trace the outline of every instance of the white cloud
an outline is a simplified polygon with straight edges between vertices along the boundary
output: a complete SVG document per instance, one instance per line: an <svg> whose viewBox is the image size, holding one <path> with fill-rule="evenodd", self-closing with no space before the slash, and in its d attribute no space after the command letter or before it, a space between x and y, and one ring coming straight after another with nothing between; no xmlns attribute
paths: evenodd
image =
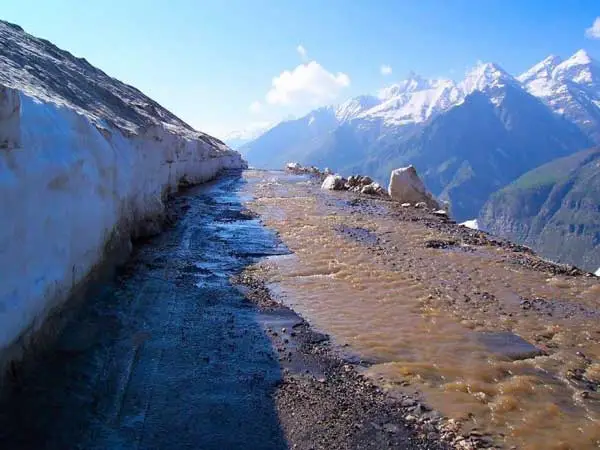
<svg viewBox="0 0 600 450"><path fill-rule="evenodd" d="M600 16L596 18L591 27L586 29L585 32L585 36L590 39L600 39Z"/></svg>
<svg viewBox="0 0 600 450"><path fill-rule="evenodd" d="M392 70L391 66L387 65L383 64L385 65L381 65L380 70L381 74L384 76L386 76L392 74Z"/></svg>
<svg viewBox="0 0 600 450"><path fill-rule="evenodd" d="M299 54L304 61L307 57L307 52L305 48L301 43L300 45L298 45L296 49Z"/></svg>
<svg viewBox="0 0 600 450"><path fill-rule="evenodd" d="M253 101L255 102L252 102L249 108L250 112L254 113L258 113L262 110L262 106L261 102L257 101Z"/></svg>
<svg viewBox="0 0 600 450"><path fill-rule="evenodd" d="M348 75L340 72L334 74L328 71L315 61L312 61L308 63L300 65L290 71L285 71L272 79L272 87L266 95L266 99L267 103L277 105L303 105L317 106L325 104L333 100L339 95L340 91L350 85L350 79Z"/></svg>

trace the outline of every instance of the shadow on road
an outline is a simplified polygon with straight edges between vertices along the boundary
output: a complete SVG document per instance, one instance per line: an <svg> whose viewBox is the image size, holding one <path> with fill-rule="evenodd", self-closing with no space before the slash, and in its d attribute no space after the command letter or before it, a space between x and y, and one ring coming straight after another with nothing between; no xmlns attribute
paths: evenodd
<svg viewBox="0 0 600 450"><path fill-rule="evenodd" d="M108 283L80 304L55 344L29 364L13 385L6 388L0 403L0 448L5 449L42 448L46 449L97 448L179 449L283 449L287 448L272 396L282 374L278 360L260 324L257 312L230 282L230 278L261 256L284 253L273 234L243 212L240 188L246 181L236 176L226 176L215 182L188 191L184 194L189 208L175 227L137 247L123 275Z"/></svg>

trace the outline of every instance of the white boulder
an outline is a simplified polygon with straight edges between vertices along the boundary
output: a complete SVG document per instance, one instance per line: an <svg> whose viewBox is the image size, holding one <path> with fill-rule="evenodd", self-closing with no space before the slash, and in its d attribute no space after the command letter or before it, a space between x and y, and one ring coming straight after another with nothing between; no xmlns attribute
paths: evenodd
<svg viewBox="0 0 600 450"><path fill-rule="evenodd" d="M345 180L341 176L337 175L328 175L323 182L321 188L328 190L343 190L345 185Z"/></svg>
<svg viewBox="0 0 600 450"><path fill-rule="evenodd" d="M415 204L424 203L430 208L440 209L440 205L427 190L421 179L419 177L414 166L410 165L411 166L396 169L391 172L390 181L388 190L391 198L400 202L406 202Z"/></svg>

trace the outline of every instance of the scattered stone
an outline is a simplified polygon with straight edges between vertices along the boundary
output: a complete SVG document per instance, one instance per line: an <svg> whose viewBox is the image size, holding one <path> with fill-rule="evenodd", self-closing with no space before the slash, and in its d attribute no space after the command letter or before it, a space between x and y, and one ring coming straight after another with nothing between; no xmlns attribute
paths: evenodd
<svg viewBox="0 0 600 450"><path fill-rule="evenodd" d="M381 195L385 193L384 189L377 183L372 183L362 187L361 192L362 194L377 195Z"/></svg>
<svg viewBox="0 0 600 450"><path fill-rule="evenodd" d="M400 427L398 425L390 423L387 423L382 426L383 430L389 433L397 433L400 431Z"/></svg>
<svg viewBox="0 0 600 450"><path fill-rule="evenodd" d="M295 173L303 171L304 169L299 162L291 162L286 164L286 170L290 171Z"/></svg>
<svg viewBox="0 0 600 450"><path fill-rule="evenodd" d="M526 359L542 355L543 351L512 332L498 331L500 332L478 332L474 334L476 340L484 345L491 352L505 357L511 360L519 360Z"/></svg>
<svg viewBox="0 0 600 450"><path fill-rule="evenodd" d="M405 399L401 402L401 406L406 408L415 406L417 402L413 399L408 398L410 399Z"/></svg>
<svg viewBox="0 0 600 450"><path fill-rule="evenodd" d="M446 249L454 247L458 245L458 241L453 240L430 239L425 242L425 247L427 248Z"/></svg>
<svg viewBox="0 0 600 450"><path fill-rule="evenodd" d="M359 181L360 177L352 175L352 176L349 177L347 183L349 189L357 186L360 184Z"/></svg>

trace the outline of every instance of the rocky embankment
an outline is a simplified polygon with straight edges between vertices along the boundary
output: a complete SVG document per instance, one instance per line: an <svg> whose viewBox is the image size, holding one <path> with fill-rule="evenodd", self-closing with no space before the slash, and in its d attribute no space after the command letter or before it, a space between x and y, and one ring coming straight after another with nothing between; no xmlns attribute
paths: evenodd
<svg viewBox="0 0 600 450"><path fill-rule="evenodd" d="M182 185L199 183L212 179L223 169L241 169L246 166L241 157L218 140L197 131L136 89L110 77L86 61L26 33L18 26L0 21L0 189L0 203L3 213L0 219L0 368L46 336L54 334L59 324L47 320L49 315L86 284L97 268L109 259L127 254L131 246L131 239L158 232L165 217L165 199Z"/></svg>
<svg viewBox="0 0 600 450"><path fill-rule="evenodd" d="M346 191L391 199L401 203L405 207L414 205L419 208L430 208L440 215L448 215L448 205L444 204L445 209L440 210L441 205L427 189L412 165L396 169L391 172L388 190L384 189L381 185L373 181L371 177L364 175L352 175L346 178L341 175L333 173L328 167L322 171L315 166L305 167L295 161L286 165L286 171L296 174L306 174L318 177L322 180L321 188L327 190Z"/></svg>

